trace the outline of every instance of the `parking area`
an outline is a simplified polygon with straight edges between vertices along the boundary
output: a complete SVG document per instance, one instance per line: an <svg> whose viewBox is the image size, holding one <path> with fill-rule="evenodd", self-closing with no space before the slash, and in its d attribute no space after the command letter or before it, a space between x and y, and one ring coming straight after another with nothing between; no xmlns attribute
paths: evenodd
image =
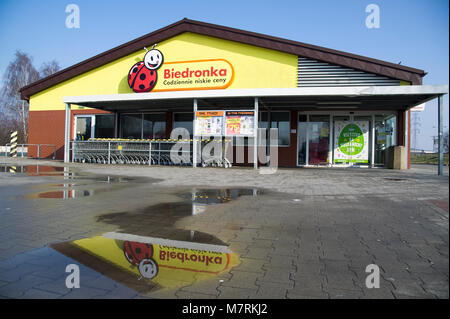
<svg viewBox="0 0 450 319"><path fill-rule="evenodd" d="M443 176L437 176L436 165L416 165L406 172L383 169L331 168L279 169L272 175L248 168L205 168L117 165L107 165L23 159L0 158L0 297L7 298L436 298L448 298L449 178L447 166ZM157 275L147 277L137 252L149 246L158 270ZM69 263L79 265L80 288L68 288L66 267ZM379 288L368 288L366 266L375 264L380 270ZM210 264L196 265L193 252L210 260Z"/></svg>

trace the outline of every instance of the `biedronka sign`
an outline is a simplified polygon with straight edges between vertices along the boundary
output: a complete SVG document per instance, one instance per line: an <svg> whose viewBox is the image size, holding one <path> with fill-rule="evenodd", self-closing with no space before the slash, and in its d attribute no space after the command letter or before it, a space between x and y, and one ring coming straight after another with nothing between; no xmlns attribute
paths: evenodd
<svg viewBox="0 0 450 319"><path fill-rule="evenodd" d="M212 59L185 61L164 62L164 57L161 51L153 48L145 54L143 61L138 62L131 67L128 76L128 83L131 89L136 93L172 91L185 90L224 89L231 85L234 79L234 69L231 63L224 59ZM159 88L154 89L157 83Z"/></svg>

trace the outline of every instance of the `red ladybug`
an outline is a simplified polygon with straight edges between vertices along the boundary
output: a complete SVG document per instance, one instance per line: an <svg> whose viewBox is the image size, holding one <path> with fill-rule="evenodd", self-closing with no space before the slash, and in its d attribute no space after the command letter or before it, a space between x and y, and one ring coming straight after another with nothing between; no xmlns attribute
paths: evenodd
<svg viewBox="0 0 450 319"><path fill-rule="evenodd" d="M124 253L126 258L131 264L135 266L139 266L140 262L145 259L149 259L152 257L153 253L153 248L151 244L142 243L126 241L124 243Z"/></svg>
<svg viewBox="0 0 450 319"><path fill-rule="evenodd" d="M138 93L147 92L151 91L156 84L157 80L157 71L148 69L144 64L144 61L140 61L134 65L130 70L128 76L128 83L130 87L134 92Z"/></svg>

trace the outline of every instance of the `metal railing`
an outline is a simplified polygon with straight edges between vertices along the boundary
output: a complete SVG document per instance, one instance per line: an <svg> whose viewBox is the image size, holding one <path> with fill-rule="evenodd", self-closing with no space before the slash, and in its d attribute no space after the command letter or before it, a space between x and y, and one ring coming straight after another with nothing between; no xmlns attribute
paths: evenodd
<svg viewBox="0 0 450 319"><path fill-rule="evenodd" d="M173 139L135 140L121 139L90 139L86 141L72 141L70 150L72 151L72 162L110 164L126 164L149 165L165 165L192 166L193 158L193 154L192 139L177 140ZM202 161L202 166L214 166L231 167L231 163L224 156L225 152L222 152L221 156ZM177 150L172 150L175 143L182 147ZM201 141L200 146L200 152L202 147L207 141ZM176 156L171 156L171 152L175 152ZM186 148L183 144L188 144Z"/></svg>
<svg viewBox="0 0 450 319"><path fill-rule="evenodd" d="M72 162L112 164L129 164L152 165L192 165L192 147L189 147L189 151L180 151L180 153L189 153L189 159L181 163L174 163L171 159L170 155L171 149L174 143L192 143L188 140L181 141L169 140L130 140L108 139L91 139L87 141L72 141Z"/></svg>
<svg viewBox="0 0 450 319"><path fill-rule="evenodd" d="M20 153L22 158L24 157L24 146L28 147L27 148L27 156L29 153L30 146L38 148L37 149L37 154L36 158L40 158L41 152L41 148L44 147L48 147L53 148L53 158L51 159L56 159L56 145L50 144L17 144L19 150L20 147L21 151L22 152L17 152ZM5 146L5 156L10 156L10 149L12 144L8 142Z"/></svg>

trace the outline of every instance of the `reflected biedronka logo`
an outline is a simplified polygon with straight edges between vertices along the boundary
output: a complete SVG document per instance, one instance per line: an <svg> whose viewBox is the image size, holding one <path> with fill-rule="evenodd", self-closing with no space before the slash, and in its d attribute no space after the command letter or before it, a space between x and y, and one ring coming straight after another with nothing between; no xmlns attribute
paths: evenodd
<svg viewBox="0 0 450 319"><path fill-rule="evenodd" d="M158 275L159 271L159 266L175 269L181 269L189 271L209 273L216 274L228 268L230 264L230 254L225 253L209 252L190 249L181 249L176 247L172 247L160 245L154 245L147 243L128 241L124 241L123 249L126 260L133 266L137 267L139 273L143 278L152 279Z"/></svg>
<svg viewBox="0 0 450 319"><path fill-rule="evenodd" d="M128 74L128 83L130 88L136 93L172 91L193 90L220 89L225 89L231 85L234 79L235 74L234 69L231 63L224 59L211 59L186 61L164 62L164 58L163 53L159 50L155 49L155 44L152 49L147 51L143 60L138 62L132 66Z"/></svg>

